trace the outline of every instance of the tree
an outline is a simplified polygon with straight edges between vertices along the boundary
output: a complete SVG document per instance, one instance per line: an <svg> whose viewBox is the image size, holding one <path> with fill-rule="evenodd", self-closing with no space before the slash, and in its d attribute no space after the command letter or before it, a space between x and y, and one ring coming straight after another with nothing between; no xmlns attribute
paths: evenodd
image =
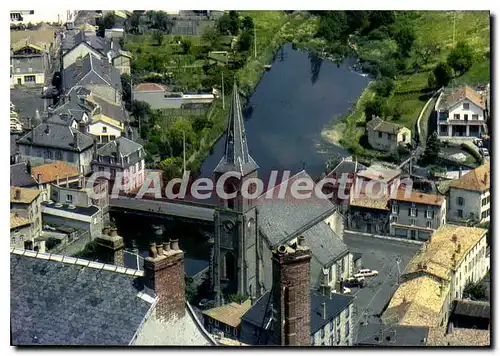
<svg viewBox="0 0 500 356"><path fill-rule="evenodd" d="M232 11L231 10L229 14L225 14L219 18L217 22L217 26L221 34L226 35L228 34L236 36L238 33L239 27L239 18L236 12L237 11Z"/></svg>
<svg viewBox="0 0 500 356"><path fill-rule="evenodd" d="M403 26L395 33L394 38L398 44L399 47L403 56L408 57L410 54L413 43L415 40L415 34L412 27L407 26Z"/></svg>
<svg viewBox="0 0 500 356"><path fill-rule="evenodd" d="M473 283L469 282L465 287L463 291L463 298L468 298L479 301L483 300L483 301L487 300L486 290L486 286L482 283L481 282Z"/></svg>
<svg viewBox="0 0 500 356"><path fill-rule="evenodd" d="M150 116L151 110L150 104L146 102L142 101L134 100L131 104L131 112L133 116L137 119L141 119Z"/></svg>
<svg viewBox="0 0 500 356"><path fill-rule="evenodd" d="M433 72L435 79L435 85L440 88L448 85L452 78L452 70L450 66L446 63L443 62L438 64L435 68Z"/></svg>
<svg viewBox="0 0 500 356"><path fill-rule="evenodd" d="M131 107L130 108L131 100L131 89L130 82L131 84L131 79L130 75L126 74L122 74L121 76L122 94L122 99L125 104L125 106L126 110L130 111Z"/></svg>
<svg viewBox="0 0 500 356"><path fill-rule="evenodd" d="M435 39L431 39L427 40L422 41L424 42L419 42L415 44L415 53L417 57L424 65L428 64L430 59L435 56L439 55L439 45Z"/></svg>
<svg viewBox="0 0 500 356"><path fill-rule="evenodd" d="M377 81L374 87L375 90L378 95L382 97L389 97L394 89L395 85L393 80L389 78L382 78L381 80Z"/></svg>
<svg viewBox="0 0 500 356"><path fill-rule="evenodd" d="M158 46L161 46L163 42L164 38L163 33L159 30L154 30L152 33L152 40L157 43Z"/></svg>
<svg viewBox="0 0 500 356"><path fill-rule="evenodd" d="M181 178L183 173L183 160L179 157L168 157L159 164L163 172L163 177L165 182L167 182L174 178Z"/></svg>
<svg viewBox="0 0 500 356"><path fill-rule="evenodd" d="M390 25L395 22L395 16L394 11L370 11L369 14L369 20L370 24L368 30L372 30L376 28L378 28L382 26L386 26Z"/></svg>
<svg viewBox="0 0 500 356"><path fill-rule="evenodd" d="M245 16L242 22L242 29L245 30L253 30L254 28L254 22L251 16Z"/></svg>
<svg viewBox="0 0 500 356"><path fill-rule="evenodd" d="M428 76L428 88L429 88L433 89L437 87L437 84L435 75L432 71Z"/></svg>
<svg viewBox="0 0 500 356"><path fill-rule="evenodd" d="M204 44L208 44L213 48L218 46L220 39L220 35L216 28L212 26L208 26L210 27L206 27L202 33L201 40L202 40Z"/></svg>
<svg viewBox="0 0 500 356"><path fill-rule="evenodd" d="M447 58L447 62L449 66L453 68L455 72L462 74L469 70L473 63L473 55L472 50L470 46L464 42L458 42L456 46L449 54Z"/></svg>
<svg viewBox="0 0 500 356"><path fill-rule="evenodd" d="M324 15L320 17L319 29L318 30L317 35L324 38L328 41L335 41L345 39L346 32L348 28L347 25L347 19L344 11L326 11Z"/></svg>
<svg viewBox="0 0 500 356"><path fill-rule="evenodd" d="M350 33L357 31L363 32L365 28L369 27L370 23L369 16L369 11L359 10L353 11L345 11L347 23L348 28Z"/></svg>
<svg viewBox="0 0 500 356"><path fill-rule="evenodd" d="M384 101L381 97L377 96L376 97L365 104L365 108L364 110L366 118L367 121L371 120L373 116L378 116L378 117L382 116L386 110Z"/></svg>
<svg viewBox="0 0 500 356"><path fill-rule="evenodd" d="M114 12L108 12L101 20L99 24L98 23L98 28L97 35L101 37L104 37L105 33L105 29L110 29L111 27L112 29L115 24L115 17Z"/></svg>
<svg viewBox="0 0 500 356"><path fill-rule="evenodd" d="M436 162L439 156L441 149L442 145L440 141L436 132L435 132L428 138L427 142L422 159L423 163L427 164L431 164Z"/></svg>
<svg viewBox="0 0 500 356"><path fill-rule="evenodd" d="M189 54L192 46L192 43L190 39L186 38L181 41L181 45L184 53L187 54Z"/></svg>
<svg viewBox="0 0 500 356"><path fill-rule="evenodd" d="M238 44L238 48L239 52L245 52L249 50L252 44L253 39L253 35L248 31L244 31L239 37Z"/></svg>

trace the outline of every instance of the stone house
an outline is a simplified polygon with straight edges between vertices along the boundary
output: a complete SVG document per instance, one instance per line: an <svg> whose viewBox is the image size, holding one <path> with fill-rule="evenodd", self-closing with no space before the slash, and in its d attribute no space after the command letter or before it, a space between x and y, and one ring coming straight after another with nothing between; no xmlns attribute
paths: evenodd
<svg viewBox="0 0 500 356"><path fill-rule="evenodd" d="M10 187L10 209L12 213L16 213L17 215L26 219L31 223L31 237L34 239L40 236L42 228L42 211L41 207L42 197L39 190L35 189L16 187Z"/></svg>
<svg viewBox="0 0 500 356"><path fill-rule="evenodd" d="M136 345L209 346L218 344L204 328L194 311L185 298L183 252L179 249L177 241L165 242L157 246L151 246L150 256L145 258L144 271L121 267L123 248L123 240L118 236L111 236L100 240L109 241L98 246L102 249L107 249L113 264L108 264L64 256L12 249L10 254L11 282L11 313L10 318L12 344L17 346L26 345L66 345L77 346L106 345L123 346ZM24 312L26 305L45 305L45 308L31 308L28 314Z"/></svg>
<svg viewBox="0 0 500 356"><path fill-rule="evenodd" d="M400 145L402 146L411 145L412 140L411 131L402 125L389 122L383 120L378 117L374 117L371 121L366 124L366 130L369 144L375 149L388 152L389 151L395 151Z"/></svg>
<svg viewBox="0 0 500 356"><path fill-rule="evenodd" d="M90 118L89 123L86 128L86 132L96 138L98 144L105 144L121 136L125 129L125 123L128 119L128 116L121 106L98 97L92 94L85 100L92 109L89 114Z"/></svg>
<svg viewBox="0 0 500 356"><path fill-rule="evenodd" d="M46 80L45 75L49 68L49 51L36 45L27 43L28 44L18 45L11 50L11 80L14 85L23 86L43 86Z"/></svg>
<svg viewBox="0 0 500 356"><path fill-rule="evenodd" d="M103 146L96 151L95 156L92 162L92 166L93 172L106 172L110 174L110 184L113 186L117 174L122 174L123 179L120 183L123 187L122 191L129 192L137 189L144 183L145 155L143 146L122 136L108 143Z"/></svg>
<svg viewBox="0 0 500 356"><path fill-rule="evenodd" d="M30 220L21 216L16 212L10 212L10 244L11 248L30 249L34 249L34 239L32 235L32 224Z"/></svg>
<svg viewBox="0 0 500 356"><path fill-rule="evenodd" d="M389 204L391 212L390 223L391 235L414 240L428 240L434 231L446 223L446 198L437 194L429 194L412 191L405 195L405 190L398 190L394 198L390 197Z"/></svg>
<svg viewBox="0 0 500 356"><path fill-rule="evenodd" d="M436 103L435 108L437 116L437 130L439 138L461 138L468 139L480 137L487 133L486 118L486 97L466 85L448 93L441 93Z"/></svg>
<svg viewBox="0 0 500 356"><path fill-rule="evenodd" d="M448 186L447 198L448 202L447 219L450 221L459 223L470 220L480 223L490 221L490 202L491 198L490 191L491 180L490 171L490 162L488 161L483 165L472 170L458 179L453 181Z"/></svg>
<svg viewBox="0 0 500 356"><path fill-rule="evenodd" d="M412 258L400 279L399 287L394 294L382 316L382 321L386 324L393 324L417 326L424 326L435 328L448 326L452 300L462 297L464 287L469 282L476 282L482 279L489 269L490 262L487 256L486 236L487 230L478 228L450 225L443 225L437 230L429 241L425 243L422 249Z"/></svg>
<svg viewBox="0 0 500 356"><path fill-rule="evenodd" d="M31 168L31 174L35 177L38 184L38 188L41 192L43 201L50 201L52 184L55 183L55 185L65 184L67 186L72 183L80 181L80 174L76 168L61 161L55 161L55 162L34 167Z"/></svg>
<svg viewBox="0 0 500 356"><path fill-rule="evenodd" d="M73 128L66 123L56 117L52 117L34 128L29 132L17 140L21 161L30 161L33 166L40 165L57 161L62 161L76 168L82 174L89 174L91 169L90 164L92 157L93 138Z"/></svg>

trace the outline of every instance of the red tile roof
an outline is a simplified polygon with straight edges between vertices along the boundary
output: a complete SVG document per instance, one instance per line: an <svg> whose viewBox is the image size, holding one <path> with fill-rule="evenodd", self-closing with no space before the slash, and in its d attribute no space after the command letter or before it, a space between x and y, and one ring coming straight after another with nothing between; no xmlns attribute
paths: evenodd
<svg viewBox="0 0 500 356"><path fill-rule="evenodd" d="M60 161L57 161L52 163L34 167L32 169L32 175L37 181L40 174L41 176L41 183L47 183L57 181L58 177L62 182L66 177L70 178L79 177L79 171L75 167L71 166L64 162Z"/></svg>

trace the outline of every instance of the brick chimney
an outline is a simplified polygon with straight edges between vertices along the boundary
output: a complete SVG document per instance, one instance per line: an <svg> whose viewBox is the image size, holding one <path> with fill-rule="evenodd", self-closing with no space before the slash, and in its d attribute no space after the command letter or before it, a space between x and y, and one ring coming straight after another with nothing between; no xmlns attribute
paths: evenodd
<svg viewBox="0 0 500 356"><path fill-rule="evenodd" d="M112 264L118 266L124 266L124 245L123 238L118 235L116 228L105 227L101 236L96 239L96 241L98 248L98 253L100 257L105 263Z"/></svg>
<svg viewBox="0 0 500 356"><path fill-rule="evenodd" d="M311 278L310 265L311 253L309 247L306 246L304 236L299 236L297 244L292 247L281 245L273 253L272 259L273 263L273 279L272 296L274 325L273 336L276 344L284 346L310 346L310 290Z"/></svg>
<svg viewBox="0 0 500 356"><path fill-rule="evenodd" d="M185 291L184 268L184 255L183 251L179 249L178 240L171 240L169 248L166 247L167 241L161 242L152 242L150 245L149 257L144 260L144 269L146 281L146 285L153 290L158 298L158 302L156 308L156 316L161 320L168 320L174 317L179 318L185 316ZM158 227L156 235L159 236L158 231L162 229Z"/></svg>

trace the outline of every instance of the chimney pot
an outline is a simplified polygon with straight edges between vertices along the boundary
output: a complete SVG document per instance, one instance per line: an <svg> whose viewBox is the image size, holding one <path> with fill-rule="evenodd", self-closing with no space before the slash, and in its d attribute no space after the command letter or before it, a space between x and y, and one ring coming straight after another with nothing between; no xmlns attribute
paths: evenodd
<svg viewBox="0 0 500 356"><path fill-rule="evenodd" d="M149 257L154 258L158 257L157 256L157 253L156 244L153 242L150 243L149 253Z"/></svg>
<svg viewBox="0 0 500 356"><path fill-rule="evenodd" d="M15 191L15 200L20 200L21 198L21 189L17 188Z"/></svg>
<svg viewBox="0 0 500 356"><path fill-rule="evenodd" d="M176 251L180 250L178 242L178 239L171 239L171 249L172 251Z"/></svg>
<svg viewBox="0 0 500 356"><path fill-rule="evenodd" d="M117 229L115 228L113 228L109 230L110 236L114 237L118 236Z"/></svg>
<svg viewBox="0 0 500 356"><path fill-rule="evenodd" d="M163 243L163 251L166 255L169 251L170 253L170 242L169 240L165 240Z"/></svg>
<svg viewBox="0 0 500 356"><path fill-rule="evenodd" d="M304 246L305 244L305 237L303 236L299 236L298 239L298 245L300 246Z"/></svg>
<svg viewBox="0 0 500 356"><path fill-rule="evenodd" d="M109 226L105 226L103 229L103 231L102 231L104 235L109 235L110 231L110 227Z"/></svg>
<svg viewBox="0 0 500 356"><path fill-rule="evenodd" d="M287 250L286 246L282 245L281 244L278 248L279 255L280 253L281 255L285 254Z"/></svg>
<svg viewBox="0 0 500 356"><path fill-rule="evenodd" d="M326 302L322 302L322 310L323 316L322 314L323 319L326 319Z"/></svg>
<svg viewBox="0 0 500 356"><path fill-rule="evenodd" d="M164 255L163 244L161 243L159 243L156 245L158 256L162 256Z"/></svg>

